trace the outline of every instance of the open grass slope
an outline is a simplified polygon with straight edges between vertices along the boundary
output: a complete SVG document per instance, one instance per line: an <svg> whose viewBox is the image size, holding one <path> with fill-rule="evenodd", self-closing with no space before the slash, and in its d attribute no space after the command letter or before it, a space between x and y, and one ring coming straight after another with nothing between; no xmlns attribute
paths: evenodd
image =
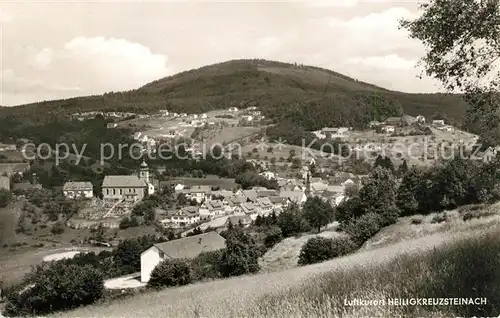
<svg viewBox="0 0 500 318"><path fill-rule="evenodd" d="M474 315L491 316L499 314L498 302L500 291L497 287L500 282L500 273L497 269L500 264L499 222L466 231L438 233L412 240L358 253L326 262L279 272L240 277L196 284L138 295L134 297L54 315L54 317L307 317L332 316L353 317L368 316L372 317L417 316L447 317L461 315ZM387 297L488 297L488 303L484 306L399 307L381 306L347 307L344 303L344 299L382 299Z"/></svg>
<svg viewBox="0 0 500 318"><path fill-rule="evenodd" d="M157 80L133 91L107 93L103 95L73 98L64 100L47 101L15 107L0 108L0 116L19 115L34 118L41 115L55 116L81 111L102 110L111 110L152 111L167 108L173 111L195 113L235 106L243 107L260 106L268 116L278 118L300 113L307 109L316 109L315 113L335 112L347 117L370 117L373 94L377 95L378 112L386 115L404 113L415 116L421 114L429 117L439 112L460 123L467 105L456 96L444 94L412 94L390 91L329 70L316 67L256 59L254 60L234 60L202 67ZM302 108L297 109L288 106L298 102ZM314 123L314 117L309 120Z"/></svg>

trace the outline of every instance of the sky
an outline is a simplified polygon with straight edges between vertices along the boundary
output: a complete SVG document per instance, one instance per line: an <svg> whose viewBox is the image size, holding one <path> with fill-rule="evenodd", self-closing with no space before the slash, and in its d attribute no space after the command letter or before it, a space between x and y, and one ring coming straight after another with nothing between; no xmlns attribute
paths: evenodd
<svg viewBox="0 0 500 318"><path fill-rule="evenodd" d="M39 101L100 94L107 92L135 89L149 82L183 71L232 59L259 58L324 67L366 82L372 83L389 89L407 92L434 92L442 90L438 82L430 78L419 79L422 70L416 64L426 51L420 41L410 39L407 32L398 28L398 19L416 17L421 14L417 1L351 0L266 2L160 1L10 1L0 0L0 106L10 106Z"/></svg>

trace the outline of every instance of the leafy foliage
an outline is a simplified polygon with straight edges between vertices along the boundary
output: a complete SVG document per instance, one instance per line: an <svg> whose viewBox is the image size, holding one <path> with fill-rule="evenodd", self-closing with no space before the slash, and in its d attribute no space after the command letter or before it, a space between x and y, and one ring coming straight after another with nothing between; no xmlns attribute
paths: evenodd
<svg viewBox="0 0 500 318"><path fill-rule="evenodd" d="M11 194L8 190L4 189L0 189L0 207L6 207L9 203L11 199Z"/></svg>
<svg viewBox="0 0 500 318"><path fill-rule="evenodd" d="M311 238L305 243L300 252L298 263L300 265L307 265L325 261L330 259L348 254L354 251L358 247L348 238L343 237L335 238L326 238L319 236Z"/></svg>
<svg viewBox="0 0 500 318"><path fill-rule="evenodd" d="M36 315L45 314L56 311L72 309L84 305L91 304L102 297L104 290L104 286L101 272L89 265L82 266L74 265L66 265L61 262L54 262L52 263L44 263L34 268L30 274L28 274L22 284L12 290L8 296L8 301L6 307L6 314L11 315Z"/></svg>
<svg viewBox="0 0 500 318"><path fill-rule="evenodd" d="M272 247L276 244L280 242L283 238L282 232L280 228L276 226L272 226L266 231L266 235L264 239L264 244L267 248L271 248Z"/></svg>
<svg viewBox="0 0 500 318"><path fill-rule="evenodd" d="M187 260L181 259L170 259L160 262L153 270L150 279L147 285L148 287L157 289L163 287L180 286L189 284L192 280L191 273L191 269Z"/></svg>
<svg viewBox="0 0 500 318"><path fill-rule="evenodd" d="M277 222L278 227L281 229L283 237L288 237L296 235L309 230L310 226L305 219L303 214L298 205L293 203L289 205L286 209L279 214Z"/></svg>
<svg viewBox="0 0 500 318"><path fill-rule="evenodd" d="M258 261L259 255L255 241L239 227L233 227L226 236L226 247L223 252L220 264L220 270L223 277L236 276L257 272L260 268Z"/></svg>
<svg viewBox="0 0 500 318"><path fill-rule="evenodd" d="M467 113L467 126L475 133L479 134L487 144L497 144L500 139L499 113L497 107L499 99L500 75L495 63L500 56L500 46L498 39L500 32L500 8L498 0L487 1L467 0L461 0L445 1L435 0L422 5L423 13L418 19L401 21L401 26L409 31L411 37L422 41L428 50L422 60L427 74L440 80L449 91L463 90L465 99L471 106Z"/></svg>
<svg viewBox="0 0 500 318"><path fill-rule="evenodd" d="M322 226L324 226L333 221L334 214L334 210L332 206L327 202L323 201L320 197L314 196L316 197L308 198L303 207L303 213L305 218L311 226L318 229L318 232L320 232Z"/></svg>

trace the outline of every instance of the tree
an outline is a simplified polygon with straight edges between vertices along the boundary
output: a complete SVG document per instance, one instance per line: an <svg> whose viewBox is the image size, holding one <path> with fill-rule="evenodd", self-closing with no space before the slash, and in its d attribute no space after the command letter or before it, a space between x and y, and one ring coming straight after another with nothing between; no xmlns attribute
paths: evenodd
<svg viewBox="0 0 500 318"><path fill-rule="evenodd" d="M104 241L105 228L104 227L101 222L100 224L96 227L98 228L94 228L91 230L92 236L92 238L97 241L100 242Z"/></svg>
<svg viewBox="0 0 500 318"><path fill-rule="evenodd" d="M191 269L187 260L181 259L169 259L161 262L155 267L151 273L150 279L147 285L149 288L153 288L158 289L162 287L179 286L186 285L192 282Z"/></svg>
<svg viewBox="0 0 500 318"><path fill-rule="evenodd" d="M420 169L416 168L411 168L403 177L397 193L396 203L401 212L401 215L406 216L412 215L417 213L419 209L419 200L421 191L423 186L426 186L424 178L424 173Z"/></svg>
<svg viewBox="0 0 500 318"><path fill-rule="evenodd" d="M302 233L308 231L310 228L310 226L303 216L301 211L297 204L293 203L284 210L284 211L280 213L277 219L277 226L281 229L283 237L288 237Z"/></svg>
<svg viewBox="0 0 500 318"><path fill-rule="evenodd" d="M324 201L320 197L314 196L316 197L308 198L303 207L303 213L305 218L309 224L313 227L318 229L318 234L320 231L322 226L325 226L333 220L334 213L334 209L329 203Z"/></svg>
<svg viewBox="0 0 500 318"><path fill-rule="evenodd" d="M435 0L422 5L423 13L419 18L412 20L401 20L401 27L408 30L411 38L418 39L423 42L426 47L427 51L422 60L427 75L439 79L447 90L454 92L463 91L465 100L472 106L467 109L467 126L475 133L479 134L486 144L498 144L500 136L500 114L497 107L499 101L500 75L495 63L500 57L500 44L498 40L500 31L500 8L498 0L485 1L473 0L457 0L449 1Z"/></svg>
<svg viewBox="0 0 500 318"><path fill-rule="evenodd" d="M343 237L335 238L334 239L318 236L309 239L302 247L299 256L298 265L303 265L312 264L325 261L330 259L348 254L354 251L357 247L355 243L348 238Z"/></svg>
<svg viewBox="0 0 500 318"><path fill-rule="evenodd" d="M267 230L266 235L264 239L264 244L267 248L271 248L272 247L276 244L280 242L283 238L282 232L280 228L276 226L273 226Z"/></svg>
<svg viewBox="0 0 500 318"><path fill-rule="evenodd" d="M101 272L89 265L67 265L63 262L53 262L49 263L43 263L37 266L28 274L20 285L16 287L9 293L5 312L9 315L23 316L34 315L42 315L57 311L66 310L93 303L102 297L104 290L103 278Z"/></svg>
<svg viewBox="0 0 500 318"><path fill-rule="evenodd" d="M360 218L350 220L344 227L344 231L349 234L353 241L360 246L366 241L377 233L386 222L380 214L370 212L358 217Z"/></svg>
<svg viewBox="0 0 500 318"><path fill-rule="evenodd" d="M64 231L64 225L60 222L56 222L51 229L51 233L55 235L58 235L63 233Z"/></svg>
<svg viewBox="0 0 500 318"><path fill-rule="evenodd" d="M8 190L4 189L0 189L0 207L6 207L9 203L11 199L11 194Z"/></svg>
<svg viewBox="0 0 500 318"><path fill-rule="evenodd" d="M226 239L226 246L221 257L220 270L223 277L237 276L245 274L257 272L260 268L258 261L259 254L254 240L239 227L234 227L232 230L228 231Z"/></svg>
<svg viewBox="0 0 500 318"><path fill-rule="evenodd" d="M398 175L400 176L404 176L408 171L409 170L408 165L406 159L403 159L403 161L399 167L398 168Z"/></svg>
<svg viewBox="0 0 500 318"><path fill-rule="evenodd" d="M370 212L376 213L382 216L384 220L383 226L391 224L395 222L398 216L399 212L396 205L396 187L397 189L396 181L390 170L379 167L376 167L369 178L365 179L364 185L360 190L359 197L365 209L365 213Z"/></svg>

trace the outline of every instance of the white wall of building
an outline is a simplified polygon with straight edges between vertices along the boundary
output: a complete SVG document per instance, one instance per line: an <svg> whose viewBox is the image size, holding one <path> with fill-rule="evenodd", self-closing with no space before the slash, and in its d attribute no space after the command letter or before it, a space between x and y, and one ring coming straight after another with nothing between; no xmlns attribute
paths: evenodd
<svg viewBox="0 0 500 318"><path fill-rule="evenodd" d="M160 251L154 246L153 246L142 253L141 254L141 282L146 283L148 282L151 276L151 273L153 270L162 260L160 257Z"/></svg>
<svg viewBox="0 0 500 318"><path fill-rule="evenodd" d="M92 198L93 196L93 192L92 190L78 191L66 190L68 191L63 191L65 197L72 199L79 197L84 198Z"/></svg>

